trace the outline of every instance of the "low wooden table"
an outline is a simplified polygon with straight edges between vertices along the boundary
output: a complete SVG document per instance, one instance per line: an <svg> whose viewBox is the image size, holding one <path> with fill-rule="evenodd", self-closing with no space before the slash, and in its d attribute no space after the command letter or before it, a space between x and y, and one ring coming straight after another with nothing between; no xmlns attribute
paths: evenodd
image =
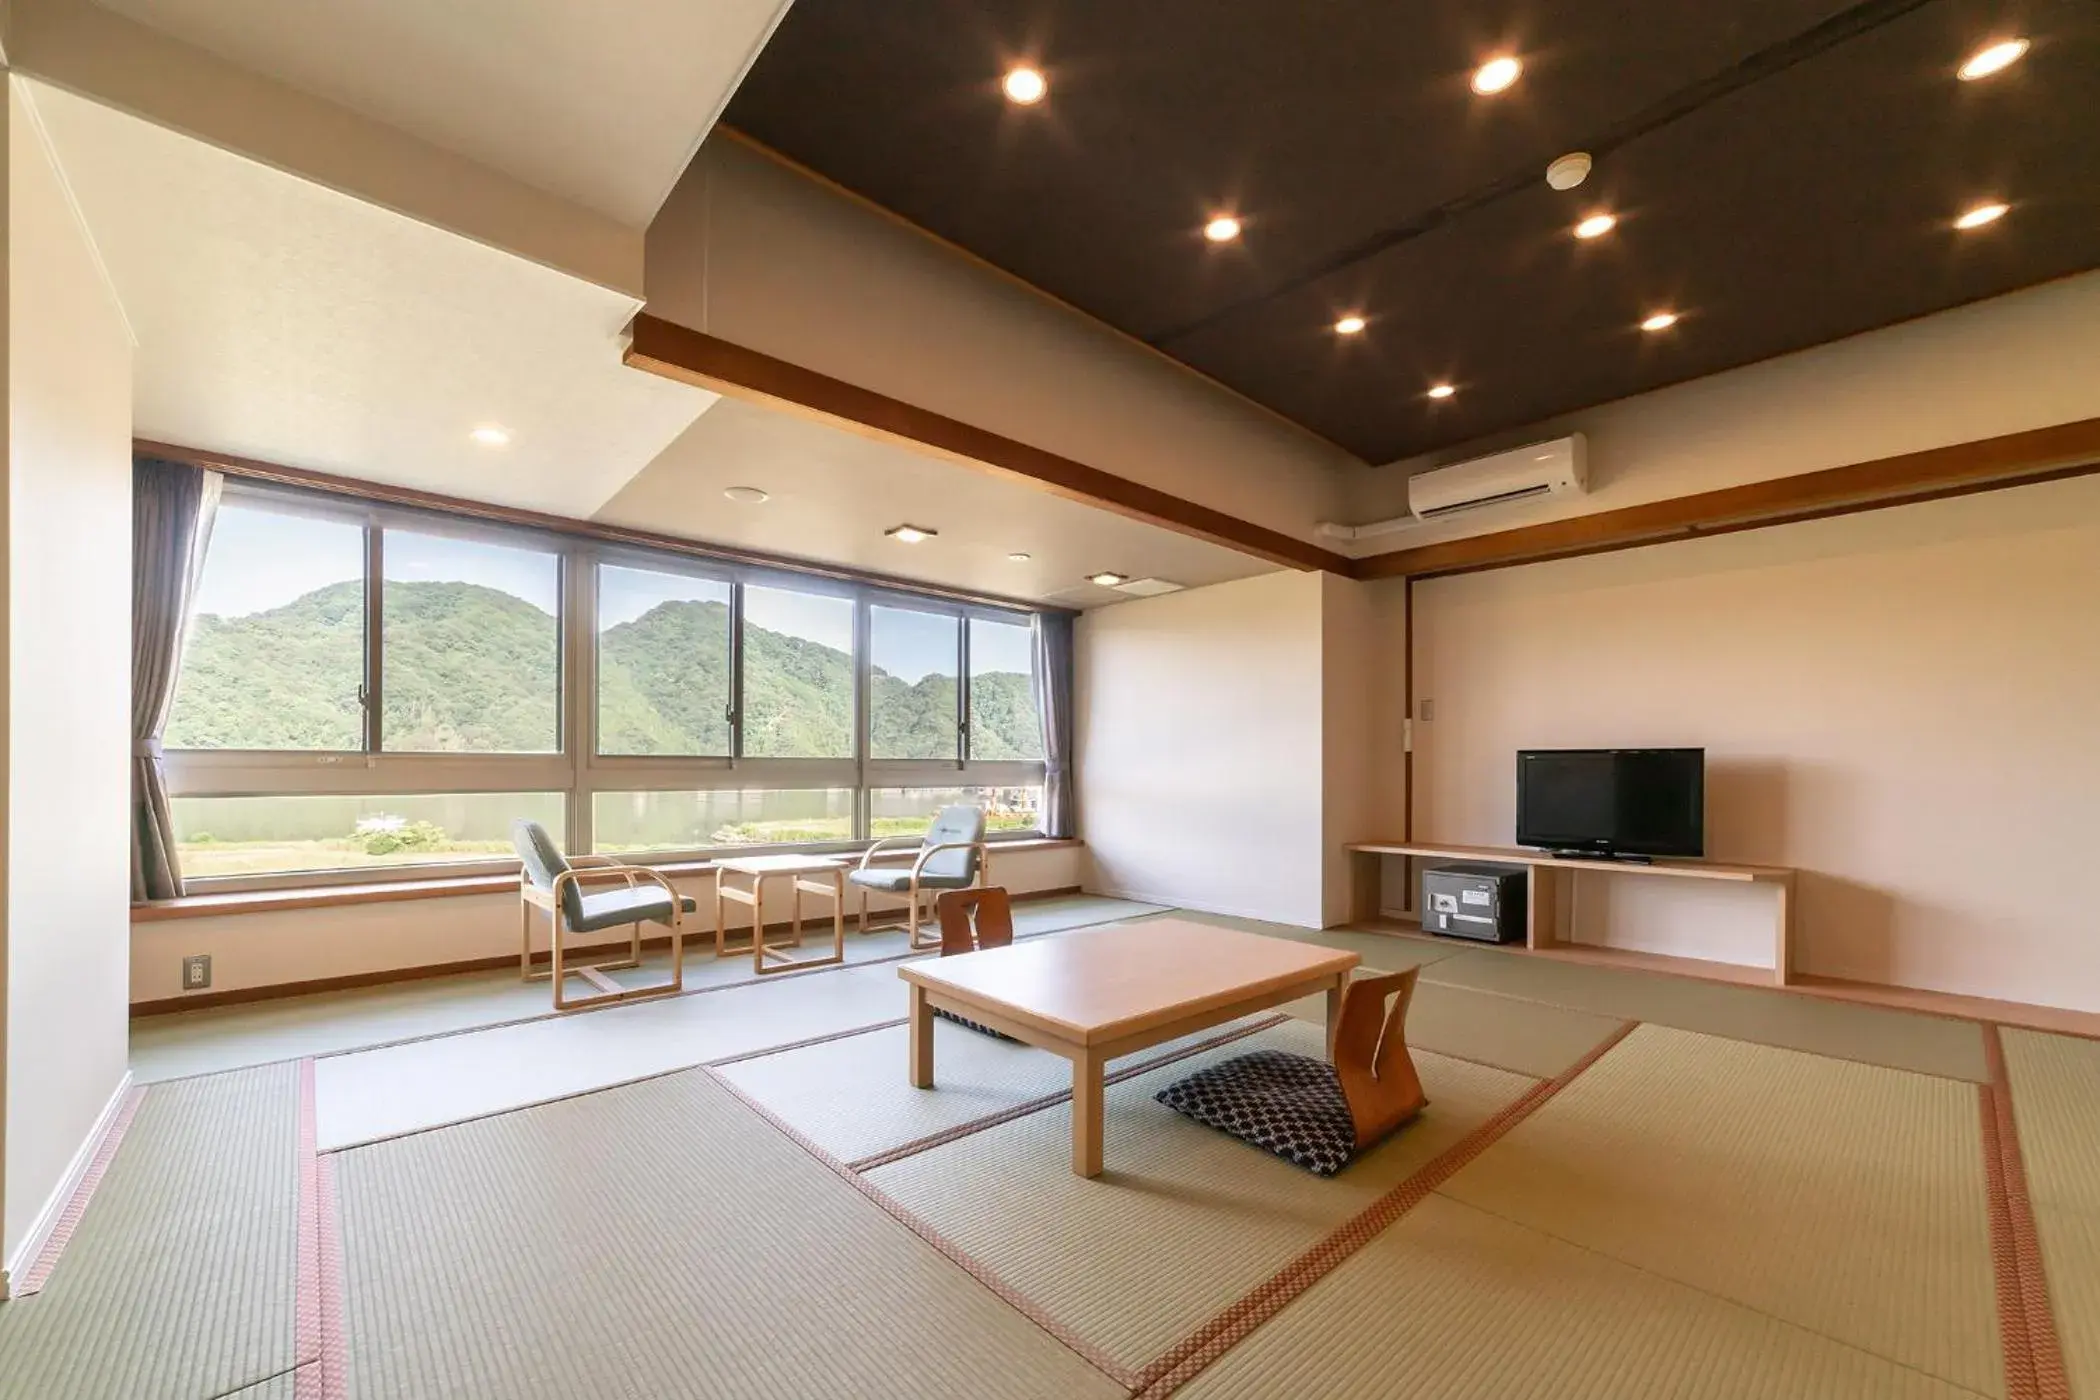
<svg viewBox="0 0 2100 1400"><path fill-rule="evenodd" d="M844 963L845 864L839 859L813 856L769 855L717 859L716 908L716 957L739 956L746 950L728 947L724 902L741 903L752 909L752 938L750 948L755 973L760 975ZM793 914L787 947L801 948L803 925L801 900L804 893L830 897L834 905L834 947L830 956L793 957L765 940L764 881L771 876L789 879ZM729 883L732 873L750 877L750 889L740 889Z"/></svg>
<svg viewBox="0 0 2100 1400"><path fill-rule="evenodd" d="M1359 960L1355 953L1178 920L1159 920L1131 926L1100 928L902 966L898 974L910 987L910 1083L921 1088L934 1087L933 1010L944 1009L1071 1060L1073 1081L1073 1171L1088 1178L1101 1174L1103 1159L1103 1076L1108 1060L1316 992L1326 991L1329 1044L1337 1026L1342 992Z"/></svg>

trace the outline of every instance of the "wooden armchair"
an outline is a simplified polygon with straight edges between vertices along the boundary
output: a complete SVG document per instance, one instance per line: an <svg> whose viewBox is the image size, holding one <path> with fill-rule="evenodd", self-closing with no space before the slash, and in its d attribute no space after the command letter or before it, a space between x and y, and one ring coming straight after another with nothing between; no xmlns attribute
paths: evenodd
<svg viewBox="0 0 2100 1400"><path fill-rule="evenodd" d="M566 858L540 824L522 819L513 824L513 836L521 861L521 980L551 980L554 1009L567 1011L673 993L682 990L682 915L696 910L696 901L680 895L661 872L600 857ZM622 987L606 973L640 966L642 955L642 923L663 923L671 929L671 979L635 988ZM627 957L568 966L565 937L624 925L632 925ZM550 926L550 961L545 971L532 968L533 909L545 911ZM580 976L597 990L587 996L569 997L565 991L570 976Z"/></svg>
<svg viewBox="0 0 2100 1400"><path fill-rule="evenodd" d="M908 947L921 952L940 948L938 936L921 937L921 899L925 892L964 889L989 880L989 855L985 840L985 813L979 806L955 805L941 809L923 837L895 837L871 843L858 867L848 873L847 880L860 890L859 931L863 933L902 926L908 931ZM904 920L870 926L867 901L871 891L904 897L908 906ZM920 841L918 854L909 869L873 868L870 861L889 842Z"/></svg>

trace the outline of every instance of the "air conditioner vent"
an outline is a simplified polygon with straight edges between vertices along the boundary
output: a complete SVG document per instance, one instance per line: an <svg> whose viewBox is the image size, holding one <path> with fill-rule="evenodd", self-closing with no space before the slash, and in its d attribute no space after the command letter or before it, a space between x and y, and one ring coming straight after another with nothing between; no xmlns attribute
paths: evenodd
<svg viewBox="0 0 2100 1400"><path fill-rule="evenodd" d="M1580 433L1568 437L1534 444L1418 474L1408 481L1409 510L1417 519L1429 520L1481 508L1533 499L1584 494L1587 481L1586 442Z"/></svg>

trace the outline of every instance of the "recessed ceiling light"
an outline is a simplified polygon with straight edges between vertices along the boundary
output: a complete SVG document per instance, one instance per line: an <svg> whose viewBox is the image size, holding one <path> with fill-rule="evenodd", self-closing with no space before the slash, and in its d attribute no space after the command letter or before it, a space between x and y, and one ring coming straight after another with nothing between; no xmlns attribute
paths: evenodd
<svg viewBox="0 0 2100 1400"><path fill-rule="evenodd" d="M2025 38L2015 38L1994 43L1976 52L1957 69L1957 77L1964 81L1972 81L2001 71L2019 60L2028 51L2029 43Z"/></svg>
<svg viewBox="0 0 2100 1400"><path fill-rule="evenodd" d="M1210 241L1220 243L1232 241L1238 237L1241 231L1240 219L1230 215L1220 215L1211 219L1203 228L1204 237Z"/></svg>
<svg viewBox="0 0 2100 1400"><path fill-rule="evenodd" d="M1097 585L1105 587L1114 587L1128 581L1129 576L1118 573L1103 571L1088 576L1088 581Z"/></svg>
<svg viewBox="0 0 2100 1400"><path fill-rule="evenodd" d="M1041 72L1031 67L1019 66L1008 71L1003 78L1002 87L1008 99L1019 105L1031 105L1041 100L1047 94L1047 80Z"/></svg>
<svg viewBox="0 0 2100 1400"><path fill-rule="evenodd" d="M1986 203L1971 208L1957 218L1954 225L1957 229L1970 230L1992 223L2002 217L2008 210L2009 206L2003 203Z"/></svg>
<svg viewBox="0 0 2100 1400"><path fill-rule="evenodd" d="M769 498L769 494L762 489L748 486L733 486L724 489L723 494L725 498L733 502L749 504L765 503Z"/></svg>
<svg viewBox="0 0 2100 1400"><path fill-rule="evenodd" d="M1573 229L1575 236L1586 240L1598 237L1612 230L1616 224L1616 216L1601 212L1584 218Z"/></svg>
<svg viewBox="0 0 2100 1400"><path fill-rule="evenodd" d="M936 536L939 531L929 527L921 527L906 523L892 527L884 532L885 536L902 542L915 544Z"/></svg>
<svg viewBox="0 0 2100 1400"><path fill-rule="evenodd" d="M1440 400L1447 399L1453 396L1456 391L1454 386L1448 383L1441 383L1431 387L1427 392L1429 398Z"/></svg>
<svg viewBox="0 0 2100 1400"><path fill-rule="evenodd" d="M1030 561L1032 557L1029 553L1017 551L1009 553L1007 557L1009 561L1018 563Z"/></svg>
<svg viewBox="0 0 2100 1400"><path fill-rule="evenodd" d="M1342 317L1335 322L1333 328L1337 334L1348 336L1359 334L1366 328L1367 321L1361 315L1351 314Z"/></svg>
<svg viewBox="0 0 2100 1400"><path fill-rule="evenodd" d="M1550 188L1563 191L1577 187L1587 179L1593 168L1593 159L1588 153L1577 151L1560 156L1548 165L1546 175Z"/></svg>
<svg viewBox="0 0 2100 1400"><path fill-rule="evenodd" d="M1477 69L1472 79L1473 91L1483 95L1490 95L1502 92L1514 84L1521 72L1521 64L1516 58L1509 56L1500 56L1490 60Z"/></svg>
<svg viewBox="0 0 2100 1400"><path fill-rule="evenodd" d="M1647 332L1658 332L1668 329L1677 323L1679 318L1675 312L1660 311L1649 316L1640 323L1641 329Z"/></svg>
<svg viewBox="0 0 2100 1400"><path fill-rule="evenodd" d="M474 428L470 433L471 439L481 445L491 447L500 447L508 445L511 440L511 434L503 427L492 425L484 425Z"/></svg>

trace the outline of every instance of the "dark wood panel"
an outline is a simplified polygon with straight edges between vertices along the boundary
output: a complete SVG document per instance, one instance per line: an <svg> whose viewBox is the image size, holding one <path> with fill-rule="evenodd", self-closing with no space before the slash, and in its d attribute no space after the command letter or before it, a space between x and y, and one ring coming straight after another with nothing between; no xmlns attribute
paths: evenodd
<svg viewBox="0 0 2100 1400"><path fill-rule="evenodd" d="M1356 561L1355 577L1366 579L1437 576L1614 550L1687 537L1758 528L2080 475L2100 470L2100 417L2042 428L1375 555Z"/></svg>
<svg viewBox="0 0 2100 1400"><path fill-rule="evenodd" d="M1091 466L698 331L643 313L635 318L626 364L692 385L813 415L825 422L931 451L960 465L1298 569L1349 573L1351 560L1319 546Z"/></svg>

